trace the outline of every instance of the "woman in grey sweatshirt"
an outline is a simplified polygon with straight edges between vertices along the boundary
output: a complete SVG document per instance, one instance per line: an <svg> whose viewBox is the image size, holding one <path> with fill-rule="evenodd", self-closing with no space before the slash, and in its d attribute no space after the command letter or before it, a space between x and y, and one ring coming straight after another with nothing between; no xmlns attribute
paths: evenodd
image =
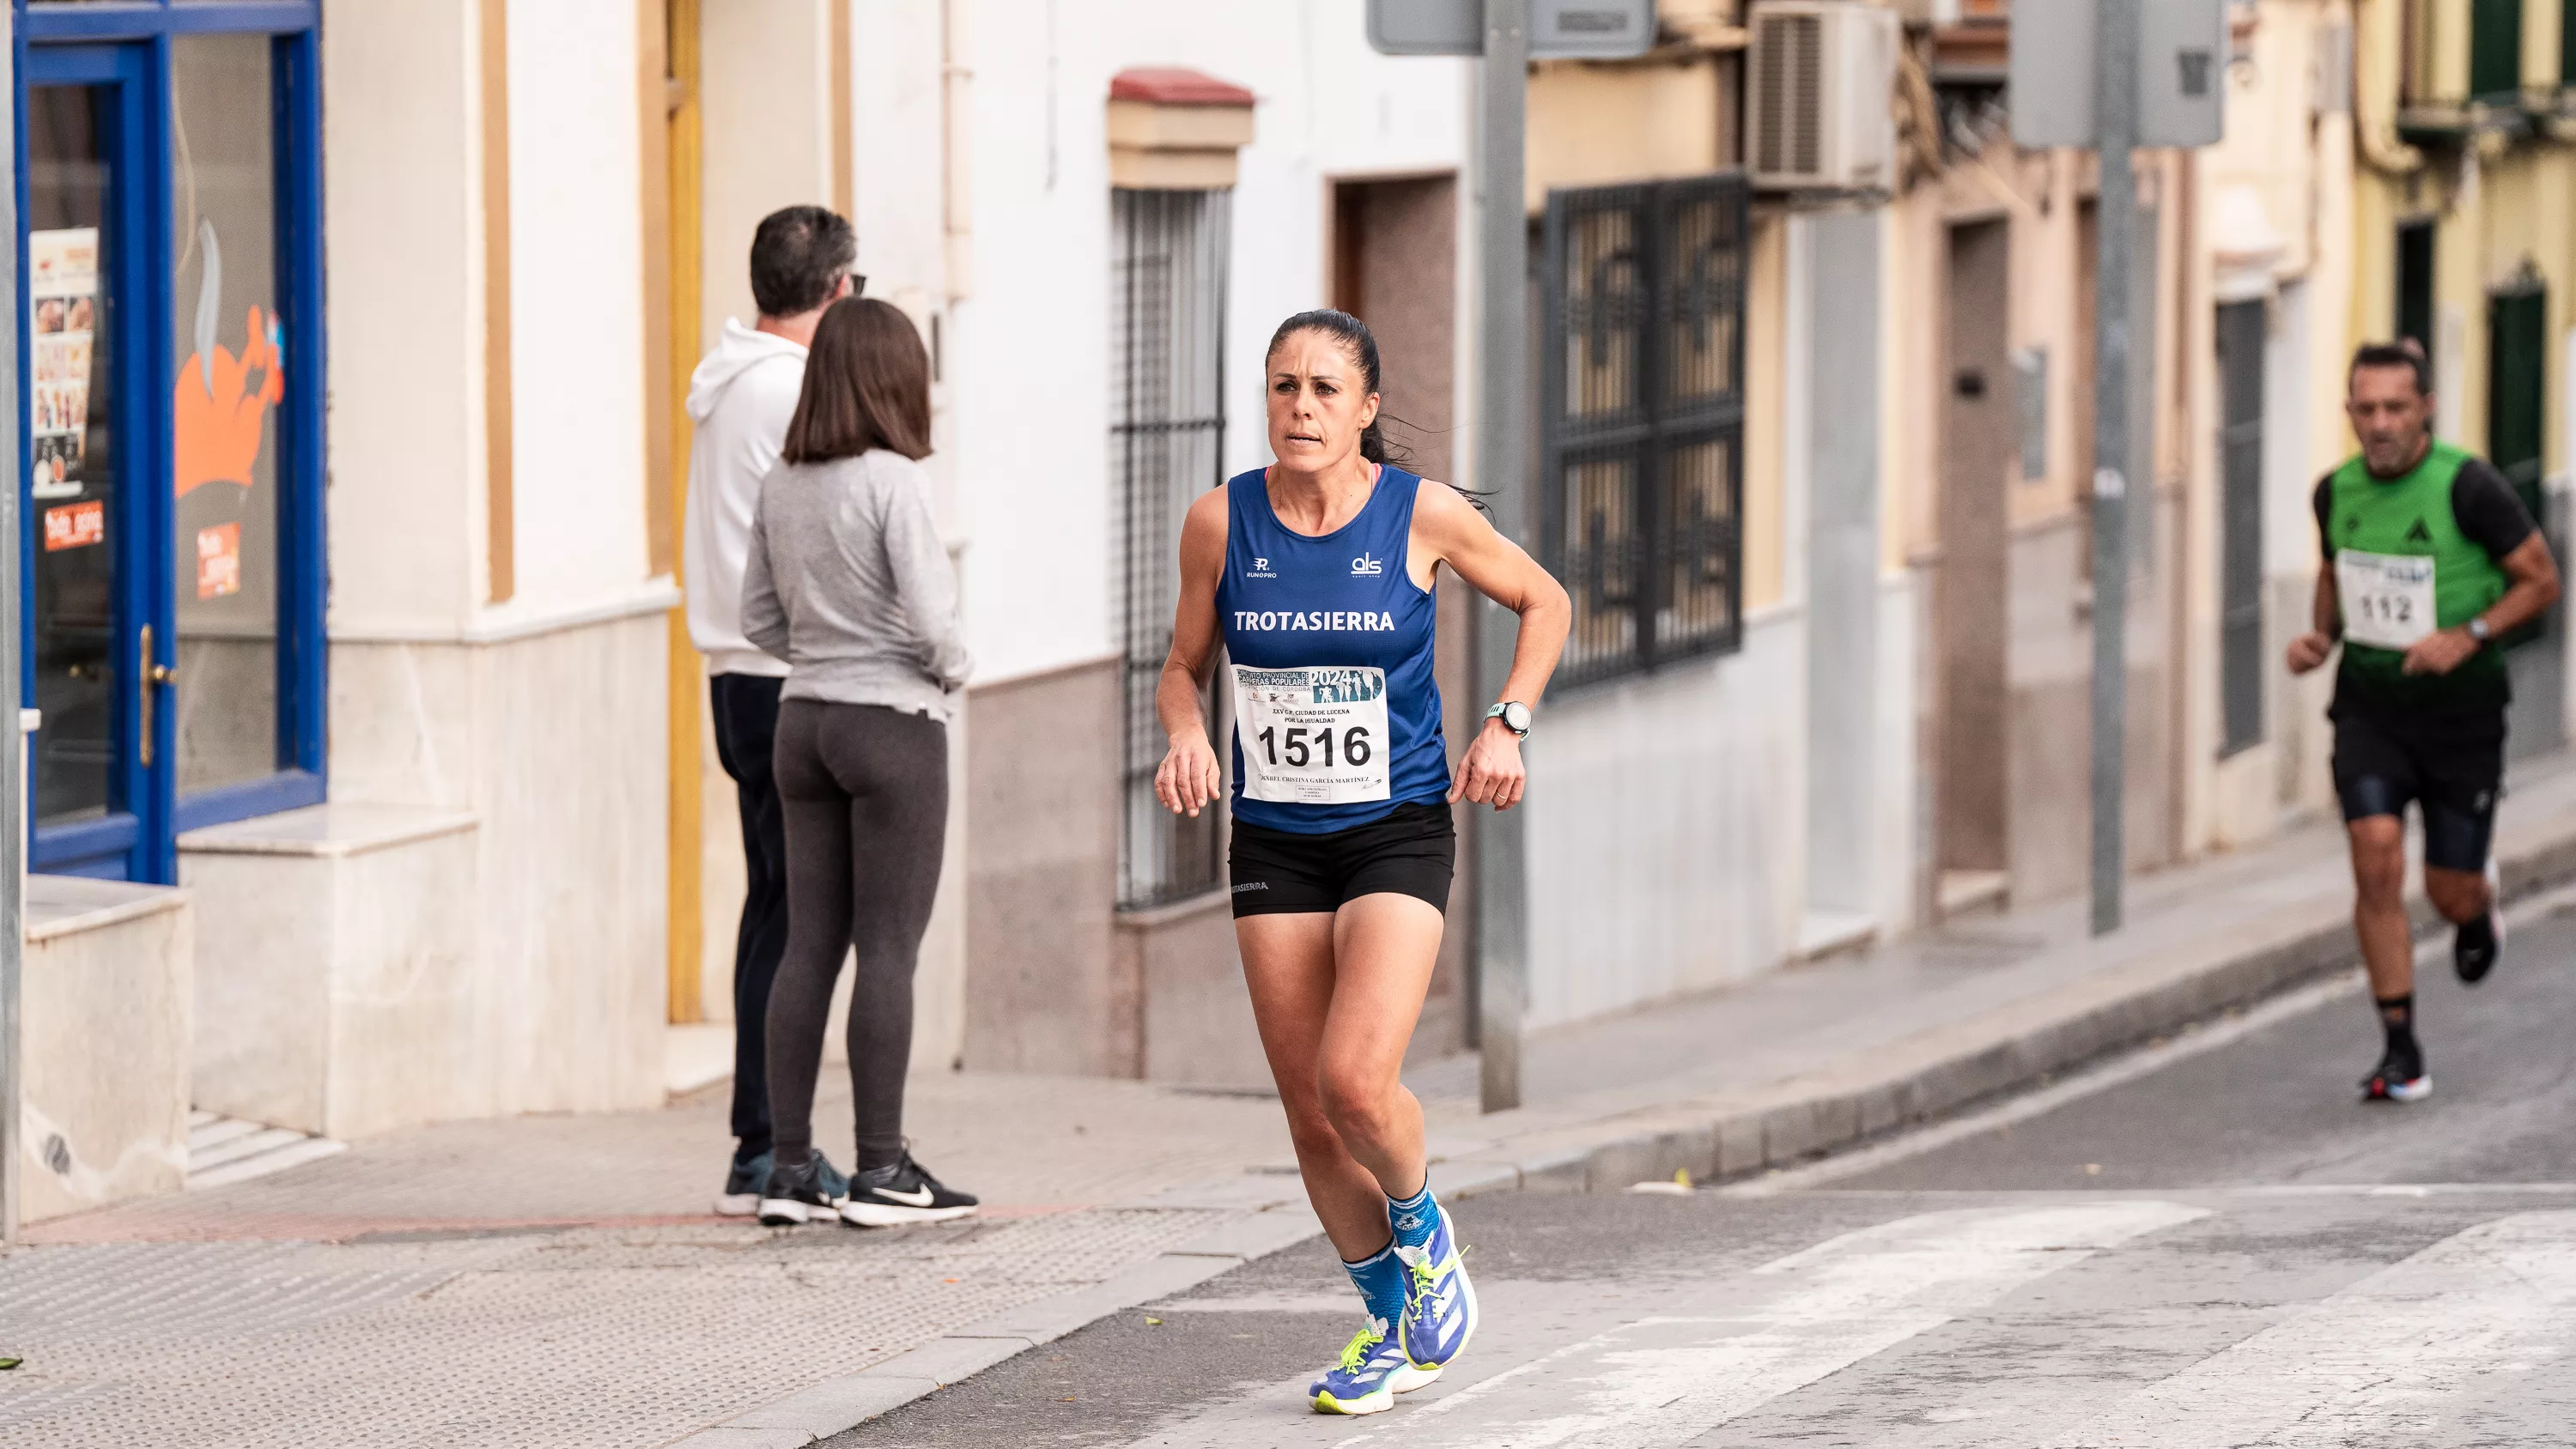
<svg viewBox="0 0 2576 1449"><path fill-rule="evenodd" d="M788 944L768 1006L768 1083L776 1163L759 1205L762 1221L779 1225L832 1216L870 1228L959 1217L975 1211L977 1199L943 1186L908 1155L902 1132L903 1091L911 1044L913 978L942 863L947 807L947 728L970 670L957 613L956 580L931 512L929 476L917 461L929 453L929 362L915 327L884 300L846 299L828 308L817 329L780 463L763 478L751 535L740 612L746 638L787 663L773 757L787 844ZM828 1010L844 952L854 947L855 973L847 1031L858 1157L846 1200L827 1195L811 1162L811 1112Z"/></svg>

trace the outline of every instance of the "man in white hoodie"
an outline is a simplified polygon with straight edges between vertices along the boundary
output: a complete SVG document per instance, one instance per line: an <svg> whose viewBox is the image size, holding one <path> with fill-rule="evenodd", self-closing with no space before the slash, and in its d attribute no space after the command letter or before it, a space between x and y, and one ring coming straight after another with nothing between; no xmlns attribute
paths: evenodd
<svg viewBox="0 0 2576 1449"><path fill-rule="evenodd" d="M716 348L696 367L686 407L693 426L683 559L690 636L710 670L714 734L720 760L737 787L748 889L738 931L733 983L736 1047L731 1126L739 1141L716 1212L744 1216L755 1213L772 1163L764 1023L787 932L783 821L771 770L772 745L786 665L750 643L740 627L740 604L751 528L762 478L778 460L799 395L809 345L825 308L857 290L855 236L849 221L822 207L797 205L763 219L750 249L750 280L759 315L751 328L728 317ZM845 1191L843 1180L817 1153L816 1160L826 1192Z"/></svg>

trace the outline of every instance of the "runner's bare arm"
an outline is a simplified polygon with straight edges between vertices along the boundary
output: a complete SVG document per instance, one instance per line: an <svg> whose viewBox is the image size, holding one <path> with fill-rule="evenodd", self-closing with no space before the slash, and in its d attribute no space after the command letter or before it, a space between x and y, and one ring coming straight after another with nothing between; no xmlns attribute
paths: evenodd
<svg viewBox="0 0 2576 1449"><path fill-rule="evenodd" d="M2313 601L2311 631L2292 639L2287 650L2287 664L2293 675L2304 675L2322 665L2332 652L2339 621L2339 605L2334 574L2331 565L2320 569Z"/></svg>
<svg viewBox="0 0 2576 1449"><path fill-rule="evenodd" d="M2540 617L2561 595L2561 577L2543 534L2536 530L2499 563L2512 582L2506 594L2485 614L2491 634L2509 633Z"/></svg>
<svg viewBox="0 0 2576 1449"><path fill-rule="evenodd" d="M2542 533L2535 531L2498 563L2511 581L2506 594L2484 613L2490 637L2502 636L2539 617L2558 599L2561 587L2558 571ZM2463 626L2430 634L2408 650L2402 669L2409 674L2447 674L2480 650L2481 645Z"/></svg>
<svg viewBox="0 0 2576 1449"><path fill-rule="evenodd" d="M1571 601L1563 587L1515 543L1501 535L1464 497L1445 485L1425 481L1416 499L1413 545L1430 566L1446 562L1467 584L1520 616L1511 670L1498 700L1479 701L1479 706L1512 700L1534 709L1561 655L1572 621ZM1486 720L1459 765L1449 797L1509 809L1525 792L1526 774L1518 738L1499 720Z"/></svg>
<svg viewBox="0 0 2576 1449"><path fill-rule="evenodd" d="M1223 793L1222 772L1205 726L1201 688L1217 649L1220 632L1215 600L1227 543L1227 490L1220 488L1199 495L1185 516L1180 547L1181 592L1174 623L1173 644L1160 677L1156 696L1158 717L1171 742L1156 775L1156 795L1167 809L1194 817Z"/></svg>

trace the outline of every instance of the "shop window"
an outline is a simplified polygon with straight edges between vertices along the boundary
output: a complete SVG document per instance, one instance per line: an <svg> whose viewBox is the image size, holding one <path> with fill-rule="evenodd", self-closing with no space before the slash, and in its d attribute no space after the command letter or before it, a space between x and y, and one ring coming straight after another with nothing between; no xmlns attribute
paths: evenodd
<svg viewBox="0 0 2576 1449"><path fill-rule="evenodd" d="M1740 646L1744 324L1749 194L1741 174L1729 173L1662 183L1551 192L1545 216L1541 284L1539 539L1543 559L1572 593L1576 618L1558 678L1567 685L1609 678Z"/></svg>
<svg viewBox="0 0 2576 1449"><path fill-rule="evenodd" d="M42 870L172 881L178 832L323 799L319 205L314 4L35 6L22 10L22 224L27 528L26 700L43 714L31 751L32 864Z"/></svg>
<svg viewBox="0 0 2576 1449"><path fill-rule="evenodd" d="M2523 29L2522 0L2471 0L2470 92L2473 100L2494 104L2518 103L2521 89Z"/></svg>
<svg viewBox="0 0 2576 1449"><path fill-rule="evenodd" d="M1223 190L1113 190L1111 470L1117 509L1117 623L1122 643L1122 835L1119 905L1149 907L1205 893L1220 883L1222 810L1206 810L1195 819L1166 812L1155 798L1154 777L1169 744L1157 717L1155 696L1169 651L1179 591L1177 555L1181 522L1194 498L1223 482L1220 452L1225 425L1222 350L1231 193ZM1210 739L1224 738L1211 714Z"/></svg>

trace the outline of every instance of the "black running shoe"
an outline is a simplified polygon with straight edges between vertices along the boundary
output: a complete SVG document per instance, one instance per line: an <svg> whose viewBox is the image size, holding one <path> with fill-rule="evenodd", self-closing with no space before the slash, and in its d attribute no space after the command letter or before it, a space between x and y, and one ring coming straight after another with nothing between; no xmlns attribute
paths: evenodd
<svg viewBox="0 0 2576 1449"><path fill-rule="evenodd" d="M843 1219L853 1225L873 1228L892 1227L952 1220L974 1214L980 1205L977 1197L945 1187L907 1154L898 1163L853 1175L848 1197L839 1210Z"/></svg>
<svg viewBox="0 0 2576 1449"><path fill-rule="evenodd" d="M793 1168L773 1166L759 1192L758 1219L766 1226L796 1225L831 1218L846 1200L849 1181L818 1152L812 1152L804 1164Z"/></svg>
<svg viewBox="0 0 2576 1449"><path fill-rule="evenodd" d="M771 1172L772 1156L768 1151L763 1151L748 1159L736 1157L730 1165L725 1185L715 1202L715 1212L720 1216L751 1217L759 1211L760 1198Z"/></svg>
<svg viewBox="0 0 2576 1449"><path fill-rule="evenodd" d="M2496 868L2492 860L2487 867L2491 906L2484 916L2458 925L2455 929L2454 954L2455 971L2460 981L2473 986L2483 980L2499 960L2506 936L2506 927L2501 913Z"/></svg>
<svg viewBox="0 0 2576 1449"><path fill-rule="evenodd" d="M2391 1045L2376 1068L2360 1085L2364 1100L2409 1103L2421 1100L2430 1095L2432 1085L2419 1048Z"/></svg>

